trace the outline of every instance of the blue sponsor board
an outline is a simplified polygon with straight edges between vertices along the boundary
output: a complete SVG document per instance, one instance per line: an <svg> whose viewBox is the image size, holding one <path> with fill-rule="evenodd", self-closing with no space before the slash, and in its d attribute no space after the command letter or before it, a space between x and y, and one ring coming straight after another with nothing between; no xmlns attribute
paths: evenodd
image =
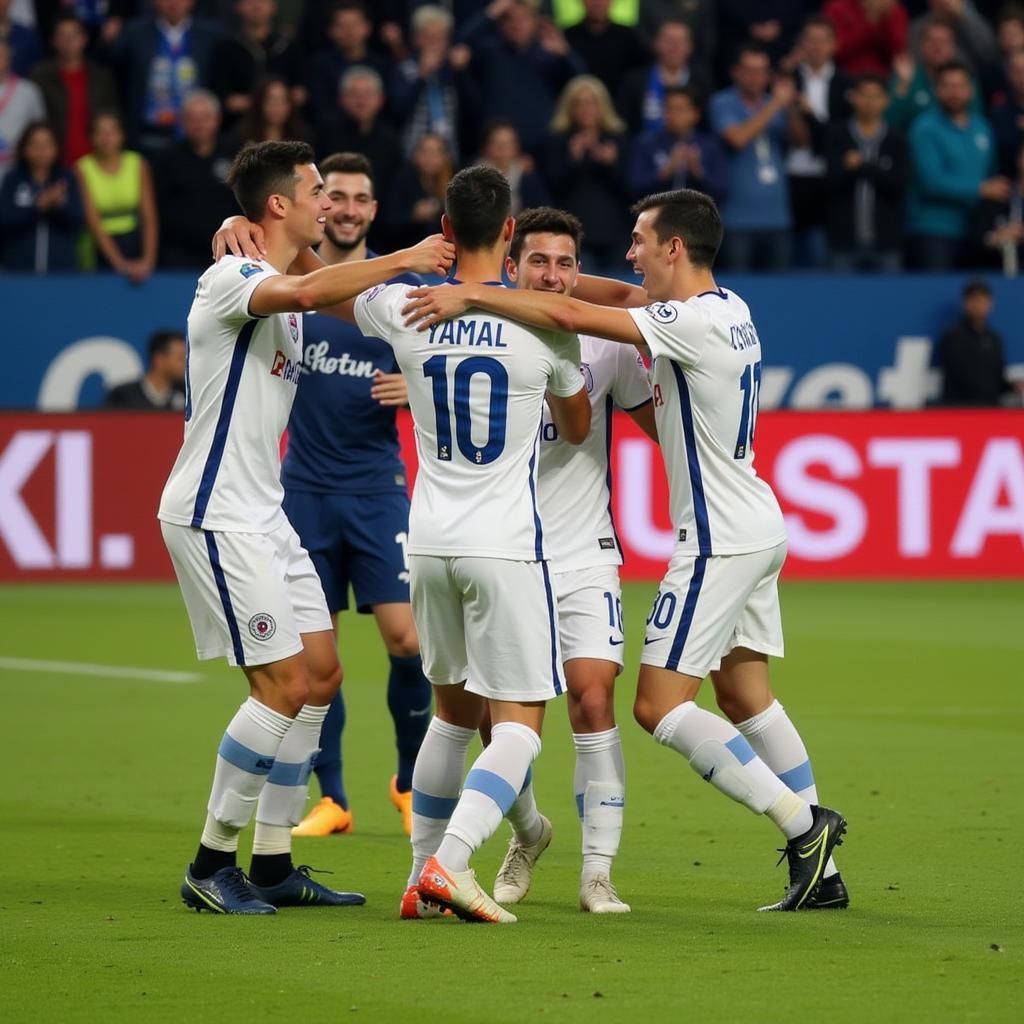
<svg viewBox="0 0 1024 1024"><path fill-rule="evenodd" d="M935 368L935 339L958 315L963 275L844 276L832 275L722 275L718 284L736 291L748 302L763 346L764 362L760 396L762 408L918 408L937 397L941 381ZM196 284L196 275L160 274L138 287L112 275L32 277L0 276L0 300L4 311L3 334L17 370L0 375L0 408L66 410L99 406L108 387L137 377L144 371L146 339L159 328L183 329ZM991 277L996 304L992 324L1004 337L1007 359L1016 374L1024 374L1024 282Z"/></svg>

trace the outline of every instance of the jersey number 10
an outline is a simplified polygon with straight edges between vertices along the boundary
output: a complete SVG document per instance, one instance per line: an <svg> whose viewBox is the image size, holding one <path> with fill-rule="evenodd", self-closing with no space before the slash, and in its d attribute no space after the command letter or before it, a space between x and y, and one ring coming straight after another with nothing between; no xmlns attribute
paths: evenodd
<svg viewBox="0 0 1024 1024"><path fill-rule="evenodd" d="M508 400L508 375L504 366L492 357L474 356L459 361L454 372L454 405L455 439L458 449L467 461L476 465L485 465L495 461L501 454L505 447ZM449 402L449 389L447 369L448 355L434 355L423 364L423 375L431 380L436 419L437 459L451 461L453 457L452 439L452 409ZM478 446L474 441L470 397L470 389L473 378L478 375L486 376L491 384L487 411L486 442Z"/></svg>
<svg viewBox="0 0 1024 1024"><path fill-rule="evenodd" d="M743 460L752 448L758 408L762 365L759 361L745 367L739 382L739 387L742 393L742 411L734 455L734 460Z"/></svg>

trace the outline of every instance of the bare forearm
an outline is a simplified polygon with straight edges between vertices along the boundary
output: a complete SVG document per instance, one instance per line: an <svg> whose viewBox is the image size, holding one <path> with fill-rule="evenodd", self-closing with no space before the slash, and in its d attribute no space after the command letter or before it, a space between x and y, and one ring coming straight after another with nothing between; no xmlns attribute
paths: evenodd
<svg viewBox="0 0 1024 1024"><path fill-rule="evenodd" d="M640 307L647 304L649 300L646 292L643 288L619 280L584 274L580 274L573 292L575 297L589 303L620 308Z"/></svg>
<svg viewBox="0 0 1024 1024"><path fill-rule="evenodd" d="M733 149L743 149L761 134L777 113L779 108L774 102L770 102L747 121L729 127L722 133L726 141Z"/></svg>
<svg viewBox="0 0 1024 1024"><path fill-rule="evenodd" d="M331 266L324 266L303 275L296 283L296 295L303 309L320 309L342 303L368 289L409 270L405 251L385 256ZM319 263L319 257L309 253Z"/></svg>
<svg viewBox="0 0 1024 1024"><path fill-rule="evenodd" d="M312 248L307 247L301 251L288 269L289 275L306 275L328 266Z"/></svg>

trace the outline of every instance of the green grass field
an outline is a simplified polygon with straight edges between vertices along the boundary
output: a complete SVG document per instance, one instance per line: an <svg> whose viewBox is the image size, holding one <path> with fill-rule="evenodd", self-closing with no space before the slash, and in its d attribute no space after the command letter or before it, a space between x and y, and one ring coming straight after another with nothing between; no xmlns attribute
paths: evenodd
<svg viewBox="0 0 1024 1024"><path fill-rule="evenodd" d="M838 858L854 900L849 912L758 915L753 908L782 892L785 868L775 868L776 831L700 782L677 755L655 745L628 716L638 647L652 587L626 588L629 664L618 692L629 777L625 834L614 877L633 914L590 918L575 909L579 840L571 786L572 748L562 704L551 706L535 786L556 833L514 927L472 927L456 921L399 922L395 913L408 868L408 847L386 793L394 756L384 696L385 659L371 621L348 614L341 622L349 716L345 753L355 835L297 842L296 860L336 872L323 880L367 893L363 909L285 910L272 918L225 918L186 912L176 892L201 827L216 744L243 692L241 675L222 663L195 663L184 610L174 587L0 587L0 684L7 783L0 790L3 862L0 896L0 1016L5 1021L527 1021L1005 1021L1017 1018L1024 991L1020 889L1024 775L1024 584L789 584L783 593L788 659L775 665L776 689L808 741L823 799L846 813L851 827ZM12 658L195 672L199 681L175 682L28 670ZM507 837L504 829L475 859L481 877L492 879Z"/></svg>

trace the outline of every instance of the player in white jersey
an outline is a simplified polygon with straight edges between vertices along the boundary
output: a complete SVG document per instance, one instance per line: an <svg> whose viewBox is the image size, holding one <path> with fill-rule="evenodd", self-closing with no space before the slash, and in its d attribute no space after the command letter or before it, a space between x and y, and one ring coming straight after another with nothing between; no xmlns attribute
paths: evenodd
<svg viewBox="0 0 1024 1024"><path fill-rule="evenodd" d="M281 509L279 443L290 413L301 360L301 312L351 301L357 293L402 271L445 272L455 250L439 236L391 257L323 269L305 276L286 275L299 251L321 240L330 206L310 147L301 143L262 143L244 148L232 166L229 181L244 212L264 228L268 253L263 261L226 257L202 275L189 316L184 441L161 498L158 517L189 614L200 660L222 656L245 671L251 694L230 723L218 749L214 780L200 847L180 889L186 905L220 913L265 914L285 905L342 905L365 902L360 894L335 892L314 881L291 861L291 829L300 819L322 720L342 678L326 603L315 569ZM238 837L255 810L257 824L249 879L235 866Z"/></svg>
<svg viewBox="0 0 1024 1024"><path fill-rule="evenodd" d="M609 461L613 406L623 408L653 439L657 439L651 390L646 368L634 349L583 336L580 340L583 376L592 408L591 431L581 446L563 442L547 409L542 426L539 465L539 503L551 565L567 690L567 706L576 754L574 791L583 833L583 862L580 889L580 908L597 913L629 912L629 906L620 899L611 882L611 864L620 844L625 800L625 776L621 744L614 713L614 683L623 666L622 606L618 568L623 559L611 514L611 474ZM536 208L520 213L506 264L507 277L521 289L572 293L578 274L582 225L574 215L552 208ZM520 902L530 889L533 865L551 840L550 822L539 813L529 779L507 816L515 831L493 889L498 903Z"/></svg>
<svg viewBox="0 0 1024 1024"><path fill-rule="evenodd" d="M426 330L435 330L442 319L477 307L551 329L574 330L649 349L654 360L653 383L658 430L670 484L671 515L678 543L649 618L634 710L637 721L659 741L681 753L704 779L757 814L766 814L786 836L790 883L784 899L763 909L784 910L845 905L848 896L830 858L846 827L841 814L816 804L816 792L804 743L771 692L767 657L784 653L776 582L785 556L785 526L775 495L753 469L753 441L761 367L760 341L744 301L715 283L711 269L723 235L718 211L710 198L691 189L653 195L639 203L628 258L643 277L643 289L590 279L583 282L584 295L635 307L623 309L553 294L491 293L476 287L416 290L406 313ZM696 706L695 700L703 678L710 672L719 706L735 725Z"/></svg>

